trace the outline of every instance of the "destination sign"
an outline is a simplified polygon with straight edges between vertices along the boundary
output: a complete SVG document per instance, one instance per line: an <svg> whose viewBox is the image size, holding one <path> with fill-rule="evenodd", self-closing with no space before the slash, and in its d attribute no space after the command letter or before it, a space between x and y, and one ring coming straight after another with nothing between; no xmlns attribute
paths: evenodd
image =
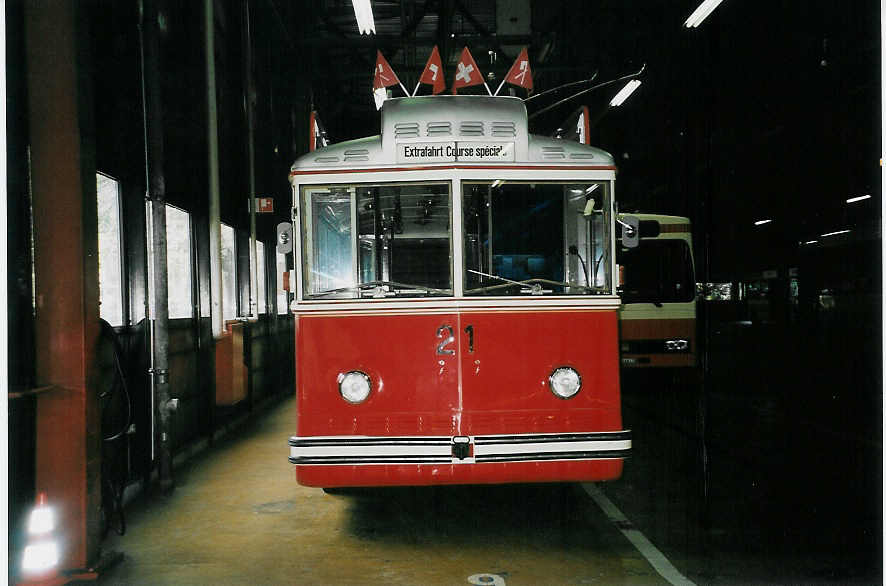
<svg viewBox="0 0 886 586"><path fill-rule="evenodd" d="M398 145L397 162L402 163L412 164L421 163L466 162L514 161L514 142L445 142L443 143L411 143Z"/></svg>

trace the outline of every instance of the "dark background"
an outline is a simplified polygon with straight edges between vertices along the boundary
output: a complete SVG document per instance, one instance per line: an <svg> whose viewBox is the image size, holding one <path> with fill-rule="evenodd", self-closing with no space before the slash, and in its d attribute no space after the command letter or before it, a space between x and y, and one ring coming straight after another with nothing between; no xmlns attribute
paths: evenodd
<svg viewBox="0 0 886 586"><path fill-rule="evenodd" d="M372 1L377 34L360 36L348 0L215 0L215 45L223 222L236 228L242 251L250 228L246 204L251 195L274 197L276 212L257 219L257 236L273 251L275 224L289 219L289 166L308 149L308 115L315 109L333 143L379 133L379 118L371 93L376 51L380 50L411 92L434 45L439 46L449 87L459 53L467 45L494 90L522 47L528 47L536 94L596 75L595 84L644 69L641 86L620 108L606 108L621 82L566 100L589 84L527 101L532 132L550 136L579 106L588 105L593 121L591 143L612 153L619 167L615 195L621 210L682 215L692 219L697 283L731 283L731 299L699 299L700 382L672 400L643 391L654 386L625 379L626 420L636 428L637 466L627 468L625 503L661 502L647 483L662 476L694 503L677 538L660 526L663 516L650 514L645 529L668 549L706 554L708 576L719 547L705 531L712 516L725 509L742 518L735 534L744 543L815 558L821 547L839 558L844 574L791 573L791 579L882 578L882 379L880 115L880 20L877 0L725 0L697 30L682 26L699 0L436 0ZM94 113L94 127L83 129L94 147L96 169L121 181L128 306L144 303L146 278L144 242L145 152L139 0L77 2L84 95ZM208 289L207 168L205 61L202 1L162 0L159 68L167 200L194 215L197 285ZM13 390L35 386L32 309L26 63L22 0L6 2L8 183L9 376ZM14 525L33 498L33 402L21 399L10 406L11 521ZM207 434L238 413L213 409L211 381L198 378L177 431L176 448ZM134 442L130 478L150 478L147 437ZM195 373L207 365L208 323L193 325ZM254 111L255 194L249 194L247 104ZM735 469L768 479L770 489L747 497ZM126 347L138 356L140 333L134 320L122 334ZM142 365L134 359L135 386L145 387ZM147 394L134 399L140 417L146 417ZM240 278L240 304L248 298L248 279ZM280 380L293 381L290 370L273 371ZM867 194L872 198L850 205L845 199ZM662 444L663 430L677 438ZM484 93L481 85L463 93Z"/></svg>

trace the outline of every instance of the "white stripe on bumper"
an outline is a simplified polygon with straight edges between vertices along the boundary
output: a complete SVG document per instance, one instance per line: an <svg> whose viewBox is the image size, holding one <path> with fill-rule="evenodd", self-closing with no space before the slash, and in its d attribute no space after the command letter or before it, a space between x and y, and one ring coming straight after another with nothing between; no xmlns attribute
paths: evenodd
<svg viewBox="0 0 886 586"><path fill-rule="evenodd" d="M290 437L290 462L300 465L439 464L443 463L462 464L498 462L568 460L595 460L627 457L631 448L630 431L615 432L478 436L390 437L353 436Z"/></svg>

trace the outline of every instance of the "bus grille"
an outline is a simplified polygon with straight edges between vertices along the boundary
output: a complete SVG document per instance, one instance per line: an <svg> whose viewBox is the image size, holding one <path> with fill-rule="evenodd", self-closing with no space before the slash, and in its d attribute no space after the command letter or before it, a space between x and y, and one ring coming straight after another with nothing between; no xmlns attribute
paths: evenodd
<svg viewBox="0 0 886 586"><path fill-rule="evenodd" d="M445 121L440 122L427 122L427 136L449 136L452 134L451 127L451 122Z"/></svg>
<svg viewBox="0 0 886 586"><path fill-rule="evenodd" d="M484 123L481 121L463 121L460 126L460 134L466 136L484 136Z"/></svg>
<svg viewBox="0 0 886 586"><path fill-rule="evenodd" d="M355 161L369 161L369 153L368 149L352 149L350 150L346 150L344 154L344 162Z"/></svg>
<svg viewBox="0 0 886 586"><path fill-rule="evenodd" d="M495 121L490 124L492 125L491 132L492 136L512 137L516 137L516 129L514 121Z"/></svg>
<svg viewBox="0 0 886 586"><path fill-rule="evenodd" d="M396 139L405 138L417 138L419 135L419 126L418 122L411 122L407 123L398 123L394 125L394 133Z"/></svg>
<svg viewBox="0 0 886 586"><path fill-rule="evenodd" d="M564 148L559 146L551 146L547 147L542 147L542 158L550 160L551 159L565 159L566 155L565 156Z"/></svg>

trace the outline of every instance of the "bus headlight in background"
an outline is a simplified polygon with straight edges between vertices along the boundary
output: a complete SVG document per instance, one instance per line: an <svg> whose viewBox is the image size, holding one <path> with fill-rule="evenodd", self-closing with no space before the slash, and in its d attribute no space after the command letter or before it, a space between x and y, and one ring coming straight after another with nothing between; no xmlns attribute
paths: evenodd
<svg viewBox="0 0 886 586"><path fill-rule="evenodd" d="M574 369L570 367L559 367L554 370L549 377L551 390L558 398L568 399L576 395L579 391L581 387L581 378L578 372Z"/></svg>
<svg viewBox="0 0 886 586"><path fill-rule="evenodd" d="M665 350L671 352L684 352L688 351L689 347L689 341L685 339L671 339L665 341Z"/></svg>
<svg viewBox="0 0 886 586"><path fill-rule="evenodd" d="M368 375L360 371L351 371L338 375L339 390L344 400L353 404L357 404L366 400L371 390L371 381Z"/></svg>

